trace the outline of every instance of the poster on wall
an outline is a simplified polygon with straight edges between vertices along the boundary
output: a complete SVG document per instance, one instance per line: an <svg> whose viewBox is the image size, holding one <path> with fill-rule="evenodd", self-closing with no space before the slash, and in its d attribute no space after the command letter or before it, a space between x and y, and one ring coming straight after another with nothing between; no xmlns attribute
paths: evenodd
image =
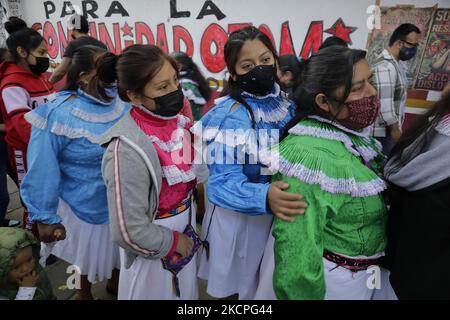
<svg viewBox="0 0 450 320"><path fill-rule="evenodd" d="M4 27L4 23L7 21L9 9L7 0L0 0L0 47L5 47L6 45L6 41L7 33Z"/></svg>
<svg viewBox="0 0 450 320"><path fill-rule="evenodd" d="M419 62L425 50L425 45L430 26L432 22L436 7L423 8L401 7L381 7L381 28L373 31L370 37L368 47L368 59L370 64L388 45L389 40L393 32L400 24L407 23L411 23L417 26L421 31L421 43L417 55L412 59L406 62L407 71L407 75L409 82L409 87L413 86L420 66Z"/></svg>
<svg viewBox="0 0 450 320"><path fill-rule="evenodd" d="M427 90L442 91L445 86L450 80L450 9L439 9L436 12L424 50L423 56L415 85L415 89L422 89Z"/></svg>
<svg viewBox="0 0 450 320"><path fill-rule="evenodd" d="M0 47L6 47L6 39L8 35L4 27L4 23L7 21L10 16L16 16L22 18L22 0L0 0Z"/></svg>

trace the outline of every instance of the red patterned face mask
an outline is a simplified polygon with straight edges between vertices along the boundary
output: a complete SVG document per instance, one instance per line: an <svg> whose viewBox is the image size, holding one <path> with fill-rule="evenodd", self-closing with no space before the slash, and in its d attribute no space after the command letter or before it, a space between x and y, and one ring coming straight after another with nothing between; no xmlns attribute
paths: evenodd
<svg viewBox="0 0 450 320"><path fill-rule="evenodd" d="M370 126L374 123L378 115L380 108L380 101L377 95L372 96L346 103L344 104L348 107L349 117L343 120L339 120L340 123L346 127L352 130L360 130Z"/></svg>

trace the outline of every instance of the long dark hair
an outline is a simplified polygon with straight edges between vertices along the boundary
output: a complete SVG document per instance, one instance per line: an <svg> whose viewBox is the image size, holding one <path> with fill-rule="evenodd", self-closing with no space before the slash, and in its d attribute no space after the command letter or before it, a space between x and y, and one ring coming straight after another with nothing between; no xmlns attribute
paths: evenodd
<svg viewBox="0 0 450 320"><path fill-rule="evenodd" d="M211 98L211 89L207 81L200 71L198 67L194 62L193 59L183 52L177 52L170 55L178 64L182 65L181 71L187 72L187 77L192 80L196 82L199 86L199 90L204 99L207 101Z"/></svg>
<svg viewBox="0 0 450 320"><path fill-rule="evenodd" d="M287 125L284 131L284 137L288 136L288 130L294 126L301 120L312 115L316 115L330 118L330 115L317 106L315 99L318 94L324 94L328 100L336 102L341 108L350 94L353 80L355 64L365 58L367 52L360 50L351 49L341 46L333 46L320 50L305 61L302 76L302 84L297 89L294 94L294 101L297 106L296 113L294 117ZM337 90L343 86L345 90L341 96L337 96Z"/></svg>
<svg viewBox="0 0 450 320"><path fill-rule="evenodd" d="M348 47L348 46L347 42L340 38L336 36L330 36L332 37L328 37L322 44L319 49L320 50L332 46L341 46Z"/></svg>
<svg viewBox="0 0 450 320"><path fill-rule="evenodd" d="M301 75L303 71L303 68L304 60L301 60L298 56L294 55L284 55L279 58L279 68L282 73L291 72L293 76L292 85L291 84L292 91L295 91L300 85L302 80Z"/></svg>
<svg viewBox="0 0 450 320"><path fill-rule="evenodd" d="M271 51L274 56L276 62L278 62L278 55L269 37L254 26L250 26L238 30L230 34L224 48L224 55L227 68L230 74L227 84L222 95L228 95L246 108L250 114L252 121L252 127L255 128L256 124L254 114L251 108L242 96L242 88L241 90L231 76L236 76L236 65L238 61L239 54L246 41L258 39Z"/></svg>
<svg viewBox="0 0 450 320"><path fill-rule="evenodd" d="M17 17L10 17L8 21L5 22L4 26L10 36L7 38L6 43L9 51L11 55L15 62L19 62L21 58L17 51L17 47L23 47L28 54L33 50L39 47L43 41L45 41L41 34L32 28L28 28L26 23L21 19Z"/></svg>
<svg viewBox="0 0 450 320"><path fill-rule="evenodd" d="M396 165L389 170L388 174L395 171L399 168L402 167L419 155L424 151L424 149L435 136L437 132L434 128L439 124L442 119L450 114L450 92L447 92L439 101L434 104L433 108L428 111L424 114L418 117L416 121L402 134L399 140L392 149L389 159L396 158L399 160ZM414 147L407 148L413 144L414 142Z"/></svg>
<svg viewBox="0 0 450 320"><path fill-rule="evenodd" d="M165 61L169 62L175 70L178 70L177 64L172 58L162 51L162 49L154 45L141 45L137 44L126 48L119 56L109 52L97 61L97 74L100 80L107 83L111 83L117 80L117 84L120 98L124 101L131 102L126 91L130 91L142 94L146 85L161 69Z"/></svg>
<svg viewBox="0 0 450 320"><path fill-rule="evenodd" d="M69 90L73 91L79 89L79 84L80 74L84 72L88 73L96 68L96 60L101 60L104 54L106 54L106 50L97 46L87 45L88 46L83 46L75 50L71 63L67 73L67 77L66 84L63 90ZM100 97L108 101L113 97L108 97L105 93L105 84L97 79L99 77L94 77L90 82L90 91L98 93Z"/></svg>

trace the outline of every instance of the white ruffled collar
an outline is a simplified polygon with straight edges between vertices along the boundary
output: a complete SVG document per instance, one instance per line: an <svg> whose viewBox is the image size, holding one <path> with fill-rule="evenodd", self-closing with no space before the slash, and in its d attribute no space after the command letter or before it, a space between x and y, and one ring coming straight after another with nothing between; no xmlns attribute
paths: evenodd
<svg viewBox="0 0 450 320"><path fill-rule="evenodd" d="M308 119L312 119L316 120L320 122L329 124L347 133L364 138L369 138L370 131L370 127L366 128L359 132L354 130L352 130L342 125L335 121L330 120L319 116L308 116Z"/></svg>
<svg viewBox="0 0 450 320"><path fill-rule="evenodd" d="M263 96L259 96L243 91L242 94L245 97L259 100L263 100L269 98L275 98L279 96L281 92L281 88L280 87L276 82L272 91L272 92L267 95Z"/></svg>

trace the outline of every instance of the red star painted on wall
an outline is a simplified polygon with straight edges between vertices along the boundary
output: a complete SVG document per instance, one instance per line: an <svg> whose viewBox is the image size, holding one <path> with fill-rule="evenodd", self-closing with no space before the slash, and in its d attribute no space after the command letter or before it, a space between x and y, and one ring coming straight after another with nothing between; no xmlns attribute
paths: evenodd
<svg viewBox="0 0 450 320"><path fill-rule="evenodd" d="M129 26L127 22L126 21L124 25L121 29L123 33L123 36L128 36L133 37L133 31L132 33L133 28Z"/></svg>
<svg viewBox="0 0 450 320"><path fill-rule="evenodd" d="M351 39L350 34L357 30L357 28L355 27L346 26L342 19L343 18L339 18L330 29L325 30L325 32L331 34L340 38L345 41L349 44L351 45L352 44L352 40Z"/></svg>

